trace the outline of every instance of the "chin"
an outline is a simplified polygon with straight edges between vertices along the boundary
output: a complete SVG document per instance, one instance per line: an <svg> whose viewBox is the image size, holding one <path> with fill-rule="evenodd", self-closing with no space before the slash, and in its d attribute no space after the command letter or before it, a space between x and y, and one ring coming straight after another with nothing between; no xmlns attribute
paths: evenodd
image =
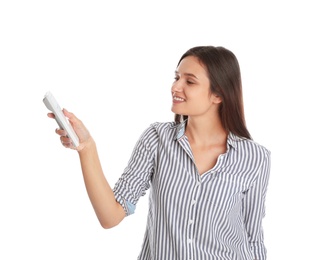
<svg viewBox="0 0 320 260"><path fill-rule="evenodd" d="M176 110L178 109L171 108L171 111L176 114L181 114L181 111Z"/></svg>

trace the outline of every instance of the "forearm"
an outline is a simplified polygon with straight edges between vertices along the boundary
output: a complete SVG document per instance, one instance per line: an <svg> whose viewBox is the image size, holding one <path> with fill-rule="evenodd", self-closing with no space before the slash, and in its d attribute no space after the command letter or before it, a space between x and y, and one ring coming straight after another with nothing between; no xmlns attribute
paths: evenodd
<svg viewBox="0 0 320 260"><path fill-rule="evenodd" d="M91 140L86 147L79 152L80 161L84 180L88 195L97 216L99 220L101 225L105 228L110 228L118 224L125 216L125 212L121 205L116 201L113 191L103 173L96 146L95 142Z"/></svg>

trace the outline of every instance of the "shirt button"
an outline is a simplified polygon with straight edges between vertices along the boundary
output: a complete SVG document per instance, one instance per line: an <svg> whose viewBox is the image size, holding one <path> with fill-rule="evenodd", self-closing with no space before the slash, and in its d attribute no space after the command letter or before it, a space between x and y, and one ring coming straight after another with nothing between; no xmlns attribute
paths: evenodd
<svg viewBox="0 0 320 260"><path fill-rule="evenodd" d="M194 221L190 219L189 222L189 224L193 224L194 222Z"/></svg>
<svg viewBox="0 0 320 260"><path fill-rule="evenodd" d="M192 239L188 239L188 243L191 244L192 243Z"/></svg>
<svg viewBox="0 0 320 260"><path fill-rule="evenodd" d="M196 200L192 200L191 203L193 206L196 202Z"/></svg>

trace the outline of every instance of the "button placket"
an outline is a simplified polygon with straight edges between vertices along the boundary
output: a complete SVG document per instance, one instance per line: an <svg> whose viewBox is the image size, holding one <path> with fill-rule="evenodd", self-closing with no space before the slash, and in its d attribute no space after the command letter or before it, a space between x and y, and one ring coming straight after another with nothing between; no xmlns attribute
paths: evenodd
<svg viewBox="0 0 320 260"><path fill-rule="evenodd" d="M189 258L190 260L193 254L194 230L194 224L196 209L196 205L198 197L200 192L199 193L201 186L201 180L198 179L195 184L194 189L194 191L191 198L190 207L190 212L188 217L187 230L187 241L189 256Z"/></svg>

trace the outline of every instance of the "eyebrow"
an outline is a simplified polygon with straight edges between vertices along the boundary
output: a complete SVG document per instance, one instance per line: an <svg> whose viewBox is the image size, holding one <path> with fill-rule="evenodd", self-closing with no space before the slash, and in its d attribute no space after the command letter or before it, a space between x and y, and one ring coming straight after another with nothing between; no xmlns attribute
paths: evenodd
<svg viewBox="0 0 320 260"><path fill-rule="evenodd" d="M194 74L190 73L183 73L183 75L190 76L195 78L198 79ZM179 72L177 71L175 71L175 74L179 74Z"/></svg>

